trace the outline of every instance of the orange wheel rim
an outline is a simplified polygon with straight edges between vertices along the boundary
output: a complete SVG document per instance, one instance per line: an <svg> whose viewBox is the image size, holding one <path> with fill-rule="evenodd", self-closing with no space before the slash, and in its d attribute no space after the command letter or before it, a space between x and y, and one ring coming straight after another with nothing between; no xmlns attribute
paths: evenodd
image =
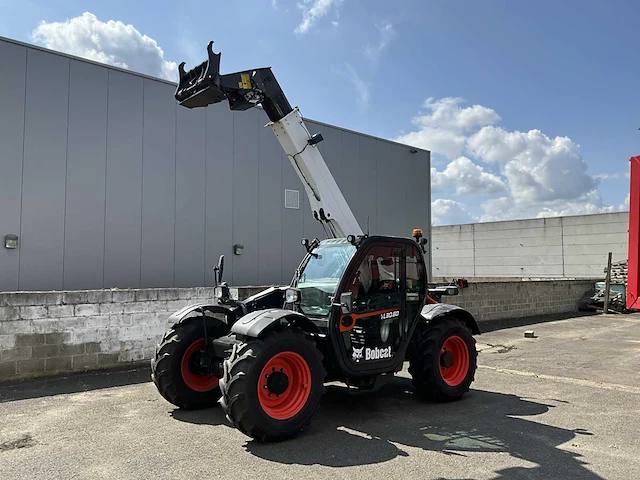
<svg viewBox="0 0 640 480"><path fill-rule="evenodd" d="M305 360L300 354L290 351L284 351L273 356L262 369L258 383L258 398L261 406L265 413L274 419L283 420L293 417L302 410L308 399L311 388L311 369Z"/></svg>
<svg viewBox="0 0 640 480"><path fill-rule="evenodd" d="M188 348L182 358L181 365L181 375L186 385L194 391L203 392L209 391L217 387L219 383L219 378L214 375L201 375L193 372L190 367L190 359L195 353L204 348L205 344L205 338L200 338L192 343Z"/></svg>
<svg viewBox="0 0 640 480"><path fill-rule="evenodd" d="M440 352L440 371L443 379L449 386L457 386L466 378L470 364L470 357L466 342L459 336L455 335L448 338L444 343Z"/></svg>

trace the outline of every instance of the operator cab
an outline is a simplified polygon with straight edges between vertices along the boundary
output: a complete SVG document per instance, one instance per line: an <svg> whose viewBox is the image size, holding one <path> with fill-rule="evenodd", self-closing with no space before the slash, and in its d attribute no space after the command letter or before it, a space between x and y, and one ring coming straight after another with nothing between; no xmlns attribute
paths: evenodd
<svg viewBox="0 0 640 480"><path fill-rule="evenodd" d="M403 357L414 324L424 303L427 291L427 282L423 251L415 241L403 238L374 236L361 238L357 243L351 239L330 239L321 241L308 248L308 253L291 285L290 303L318 326L323 333L333 332L338 334L330 336L336 344L336 351L341 352L339 361L344 369L353 373L367 371L388 370L389 366L398 364L399 357Z"/></svg>

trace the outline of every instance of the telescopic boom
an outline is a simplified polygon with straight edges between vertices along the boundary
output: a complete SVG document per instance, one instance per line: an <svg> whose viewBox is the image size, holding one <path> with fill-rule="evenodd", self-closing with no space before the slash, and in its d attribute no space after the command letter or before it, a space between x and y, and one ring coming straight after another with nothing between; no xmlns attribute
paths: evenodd
<svg viewBox="0 0 640 480"><path fill-rule="evenodd" d="M304 121L297 107L291 106L270 68L268 67L221 75L219 70L221 53L213 53L213 42L209 42L207 47L208 57L206 61L189 71L185 71L184 62L179 65L180 80L174 96L180 105L189 108L200 108L227 100L231 110L246 110L260 104L270 120L269 124L304 186L314 218L319 221L330 238L344 238L350 235L358 236L363 234L362 230L319 151L317 144L323 140L321 134L312 135L305 126Z"/></svg>

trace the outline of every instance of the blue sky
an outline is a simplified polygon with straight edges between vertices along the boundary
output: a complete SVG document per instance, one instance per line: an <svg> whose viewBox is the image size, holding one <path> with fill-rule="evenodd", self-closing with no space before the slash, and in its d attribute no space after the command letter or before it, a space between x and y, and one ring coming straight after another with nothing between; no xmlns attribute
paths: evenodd
<svg viewBox="0 0 640 480"><path fill-rule="evenodd" d="M436 224L625 210L628 191L628 157L640 153L640 98L637 87L640 76L637 48L637 20L640 16L640 3L629 1L600 2L575 0L524 2L494 0L486 2L413 0L265 0L199 2L192 1L168 2L24 0L20 2L0 0L0 35L162 76L184 59L190 65L204 59L206 42L214 39L216 51L222 51L223 72L268 65L273 68L289 99L311 118L382 137L400 140L432 150L432 205ZM120 21L125 25L115 26L108 21Z"/></svg>

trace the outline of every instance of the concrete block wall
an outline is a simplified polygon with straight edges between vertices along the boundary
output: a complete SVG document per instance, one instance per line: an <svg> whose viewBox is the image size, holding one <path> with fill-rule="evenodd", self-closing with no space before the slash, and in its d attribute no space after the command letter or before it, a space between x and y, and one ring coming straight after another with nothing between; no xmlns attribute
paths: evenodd
<svg viewBox="0 0 640 480"><path fill-rule="evenodd" d="M60 292L32 292L0 293L0 382L33 376L101 369L149 360L154 354L156 345L168 327L167 318L174 312L191 303L212 301L214 289L206 287L180 289L98 290ZM533 281L512 281L472 283L457 296L443 298L443 302L456 304L470 311L480 322L494 319L513 318L577 311L577 302L593 285L593 281L575 280ZM246 298L266 287L242 287L234 290L237 298Z"/></svg>
<svg viewBox="0 0 640 480"><path fill-rule="evenodd" d="M573 312L578 310L578 302L583 296L595 283L591 280L562 280L521 281L510 281L469 283L469 288L460 289L460 295L442 297L442 302L457 305L469 311L480 322L484 321L511 318L519 318Z"/></svg>
<svg viewBox="0 0 640 480"><path fill-rule="evenodd" d="M628 237L628 212L615 213L471 224L440 226L432 228L432 248L433 262L432 273L434 278L476 277L579 278L602 278L606 267L608 251L612 252L614 261L627 259Z"/></svg>
<svg viewBox="0 0 640 480"><path fill-rule="evenodd" d="M188 288L65 291L61 292L22 292L0 293L0 380L43 374L89 370L150 359L154 353L156 344L166 330L168 316L192 302L213 302L213 288L209 287ZM239 298L245 298L265 287L245 287L231 291Z"/></svg>

